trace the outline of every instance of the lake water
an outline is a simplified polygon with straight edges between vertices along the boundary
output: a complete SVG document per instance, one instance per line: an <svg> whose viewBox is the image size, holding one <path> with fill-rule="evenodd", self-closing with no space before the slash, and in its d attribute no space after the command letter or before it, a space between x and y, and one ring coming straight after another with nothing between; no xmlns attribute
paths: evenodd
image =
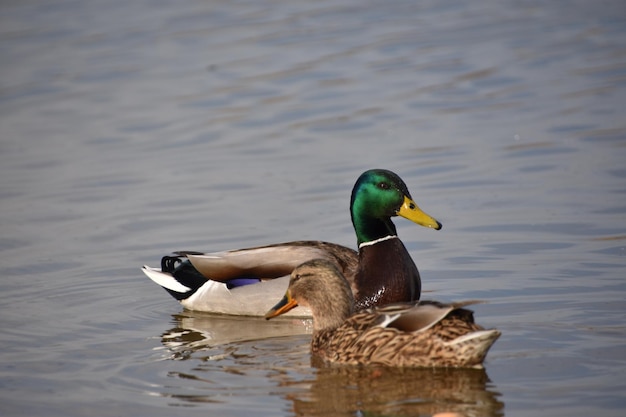
<svg viewBox="0 0 626 417"><path fill-rule="evenodd" d="M0 327L0 414L4 416L428 416L449 410L467 416L622 416L626 405L626 7L623 1L391 1L124 1L24 0L0 5ZM478 323L503 331L487 358L485 371L449 370L325 369L312 367L302 323L214 316L186 311L139 271L142 264L158 265L161 256L173 250L220 250L298 239L321 239L356 247L348 211L350 189L361 171L377 167L391 169L404 179L419 205L445 225L439 233L396 219L400 235L421 270L425 298L448 301L478 298L487 302L474 308Z"/></svg>

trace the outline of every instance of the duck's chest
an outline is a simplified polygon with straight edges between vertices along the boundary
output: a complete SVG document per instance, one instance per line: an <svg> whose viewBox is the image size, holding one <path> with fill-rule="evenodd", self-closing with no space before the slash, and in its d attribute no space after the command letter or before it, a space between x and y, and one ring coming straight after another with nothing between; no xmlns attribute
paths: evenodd
<svg viewBox="0 0 626 417"><path fill-rule="evenodd" d="M356 310L398 302L409 302L419 300L421 289L421 284L418 269L400 239L395 237L374 243L362 245L359 251L359 267L355 277L355 286L358 292L356 296Z"/></svg>

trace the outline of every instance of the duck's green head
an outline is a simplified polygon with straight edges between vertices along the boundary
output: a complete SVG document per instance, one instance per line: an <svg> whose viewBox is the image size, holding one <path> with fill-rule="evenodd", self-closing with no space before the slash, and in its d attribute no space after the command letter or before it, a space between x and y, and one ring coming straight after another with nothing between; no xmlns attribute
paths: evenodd
<svg viewBox="0 0 626 417"><path fill-rule="evenodd" d="M351 199L351 217L357 235L358 245L391 235L396 235L396 229L390 218L394 216L402 216L420 225L438 230L442 227L441 223L421 210L413 200L403 180L396 174L390 171L381 169L373 169L365 172L359 177L353 189Z"/></svg>

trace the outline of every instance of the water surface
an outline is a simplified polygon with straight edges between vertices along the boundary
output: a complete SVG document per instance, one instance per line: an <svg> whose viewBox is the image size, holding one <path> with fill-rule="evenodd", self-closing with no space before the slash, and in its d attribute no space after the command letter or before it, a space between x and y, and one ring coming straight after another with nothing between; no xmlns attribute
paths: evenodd
<svg viewBox="0 0 626 417"><path fill-rule="evenodd" d="M454 1L392 2L181 1L171 5L153 1L24 1L0 5L0 257L3 273L1 284L0 414L8 416L159 415L284 416L430 415L451 410L470 416L619 416L626 407L625 249L626 233L626 95L626 15L622 1L501 2L485 0L465 5ZM221 317L185 311L173 299L143 276L139 269L175 249L220 250L297 239L320 239L356 246L348 211L350 189L360 173L378 166L401 174L419 205L445 225L438 233L397 219L398 232L422 271L424 297L447 301L478 298L488 302L474 307L478 322L504 333L488 354L485 371L441 370L323 369L312 367L302 323Z"/></svg>

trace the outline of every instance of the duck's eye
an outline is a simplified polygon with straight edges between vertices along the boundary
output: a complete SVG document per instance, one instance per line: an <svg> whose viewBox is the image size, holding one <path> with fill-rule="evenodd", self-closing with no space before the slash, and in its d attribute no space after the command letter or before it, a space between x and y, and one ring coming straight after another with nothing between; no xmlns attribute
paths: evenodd
<svg viewBox="0 0 626 417"><path fill-rule="evenodd" d="M388 183L384 182L380 182L378 185L379 188L385 190L390 189L390 185Z"/></svg>

